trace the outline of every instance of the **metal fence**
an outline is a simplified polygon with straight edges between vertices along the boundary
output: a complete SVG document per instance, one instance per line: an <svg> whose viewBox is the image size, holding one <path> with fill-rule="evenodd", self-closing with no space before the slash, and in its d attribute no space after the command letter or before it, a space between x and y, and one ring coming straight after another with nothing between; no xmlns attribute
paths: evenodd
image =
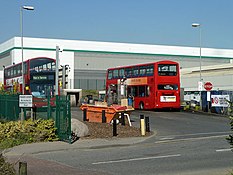
<svg viewBox="0 0 233 175"><path fill-rule="evenodd" d="M61 140L68 141L70 144L71 142L71 111L70 100L70 96L56 96L56 125L58 136Z"/></svg>
<svg viewBox="0 0 233 175"><path fill-rule="evenodd" d="M60 140L67 141L71 144L71 113L70 100L70 96L56 96L56 99L52 100L51 98L46 99L47 103L45 106L41 107L35 107L31 109L32 108L24 108L24 118L27 119L33 117L33 119L53 119L55 122L55 126L57 129L57 134ZM0 95L0 120L9 121L16 121L21 119L21 112L20 114L21 109L19 107L19 95ZM33 112L33 115L31 115L31 112ZM35 101L38 102L40 101Z"/></svg>
<svg viewBox="0 0 233 175"><path fill-rule="evenodd" d="M3 120L11 121L18 120L19 118L20 111L19 104L19 96L17 95L0 95L0 119Z"/></svg>

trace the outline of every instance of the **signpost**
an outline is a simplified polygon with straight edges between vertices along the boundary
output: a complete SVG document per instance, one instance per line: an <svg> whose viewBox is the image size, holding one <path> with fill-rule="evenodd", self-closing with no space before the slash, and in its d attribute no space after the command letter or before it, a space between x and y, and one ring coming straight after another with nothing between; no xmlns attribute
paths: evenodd
<svg viewBox="0 0 233 175"><path fill-rule="evenodd" d="M210 91L212 90L213 86L214 85L210 82L205 82L204 87L207 92L207 101L208 107L208 111L209 113L210 104L209 104L211 100L210 95L211 95Z"/></svg>
<svg viewBox="0 0 233 175"><path fill-rule="evenodd" d="M212 83L210 82L206 82L204 85L205 90L207 91L211 91L211 90L213 87Z"/></svg>
<svg viewBox="0 0 233 175"><path fill-rule="evenodd" d="M26 115L24 114L26 114L23 108L31 108L31 119L33 119L33 107L32 109L33 105L33 99L32 95L19 95L19 106L22 110L23 111L24 111L22 115L21 113L21 121L25 120Z"/></svg>

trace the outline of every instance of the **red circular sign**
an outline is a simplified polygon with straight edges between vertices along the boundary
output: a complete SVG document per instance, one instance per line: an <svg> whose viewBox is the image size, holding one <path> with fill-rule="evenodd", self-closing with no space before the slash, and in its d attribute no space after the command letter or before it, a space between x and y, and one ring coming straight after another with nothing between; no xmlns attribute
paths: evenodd
<svg viewBox="0 0 233 175"><path fill-rule="evenodd" d="M213 87L212 83L211 82L207 82L204 84L204 88L208 91L210 91Z"/></svg>

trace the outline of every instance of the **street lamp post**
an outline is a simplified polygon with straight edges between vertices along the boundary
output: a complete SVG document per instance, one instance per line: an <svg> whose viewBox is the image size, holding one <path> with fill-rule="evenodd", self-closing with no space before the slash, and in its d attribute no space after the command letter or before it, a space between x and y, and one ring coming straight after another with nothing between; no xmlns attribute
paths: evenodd
<svg viewBox="0 0 233 175"><path fill-rule="evenodd" d="M22 62L22 66L21 64L22 68L21 67L22 75L22 93L24 96L25 92L25 88L24 73L24 68L23 63L24 59L23 50L23 10L34 10L34 7L30 6L21 6L20 9L20 23L21 39L21 50Z"/></svg>
<svg viewBox="0 0 233 175"><path fill-rule="evenodd" d="M202 100L201 93L203 84L202 79L202 55L201 42L201 38L202 40L201 35L201 24L197 23L193 23L192 26L192 27L196 28L194 27L199 27L199 48L200 46L199 55L200 53L199 58L200 58L199 61L200 71L199 69L200 73L199 82L198 84L200 97L200 108L202 111Z"/></svg>
<svg viewBox="0 0 233 175"><path fill-rule="evenodd" d="M20 9L20 23L21 39L21 51L22 61L21 66L22 82L22 93L24 96L25 92L25 88L24 73L24 67L23 60L24 62L23 47L23 10L34 10L34 7L30 6L21 6ZM24 111L22 107L21 109L21 121L25 120L24 119Z"/></svg>

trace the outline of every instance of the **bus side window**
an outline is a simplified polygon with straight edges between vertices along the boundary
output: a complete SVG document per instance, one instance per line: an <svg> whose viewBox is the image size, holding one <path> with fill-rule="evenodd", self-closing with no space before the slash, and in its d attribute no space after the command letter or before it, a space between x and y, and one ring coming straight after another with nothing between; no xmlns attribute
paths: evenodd
<svg viewBox="0 0 233 175"><path fill-rule="evenodd" d="M139 70L139 75L141 76L145 76L146 74L146 67L140 67Z"/></svg>
<svg viewBox="0 0 233 175"><path fill-rule="evenodd" d="M148 67L147 65L146 74L146 75L151 76L153 75L154 71L154 66L153 65L149 65Z"/></svg>
<svg viewBox="0 0 233 175"><path fill-rule="evenodd" d="M10 76L13 77L13 66L10 70Z"/></svg>
<svg viewBox="0 0 233 175"><path fill-rule="evenodd" d="M112 79L113 75L112 74L112 70L109 70L108 73L108 79Z"/></svg>
<svg viewBox="0 0 233 175"><path fill-rule="evenodd" d="M139 86L139 97L145 97L145 86Z"/></svg>
<svg viewBox="0 0 233 175"><path fill-rule="evenodd" d="M132 68L126 68L125 72L126 74L127 79L128 78L132 77Z"/></svg>
<svg viewBox="0 0 233 175"><path fill-rule="evenodd" d="M118 78L118 69L114 70L113 71L113 78L116 79Z"/></svg>
<svg viewBox="0 0 233 175"><path fill-rule="evenodd" d="M133 97L137 97L138 95L138 87L136 86L132 86L131 89L131 94Z"/></svg>
<svg viewBox="0 0 233 175"><path fill-rule="evenodd" d="M24 69L24 74L27 74L28 70L27 72L28 65L27 67L27 63L23 63Z"/></svg>
<svg viewBox="0 0 233 175"><path fill-rule="evenodd" d="M120 69L119 72L119 78L123 78L125 76L125 72L124 69Z"/></svg>
<svg viewBox="0 0 233 175"><path fill-rule="evenodd" d="M137 77L139 74L139 69L140 68L136 67L134 68L133 69L133 77Z"/></svg>

